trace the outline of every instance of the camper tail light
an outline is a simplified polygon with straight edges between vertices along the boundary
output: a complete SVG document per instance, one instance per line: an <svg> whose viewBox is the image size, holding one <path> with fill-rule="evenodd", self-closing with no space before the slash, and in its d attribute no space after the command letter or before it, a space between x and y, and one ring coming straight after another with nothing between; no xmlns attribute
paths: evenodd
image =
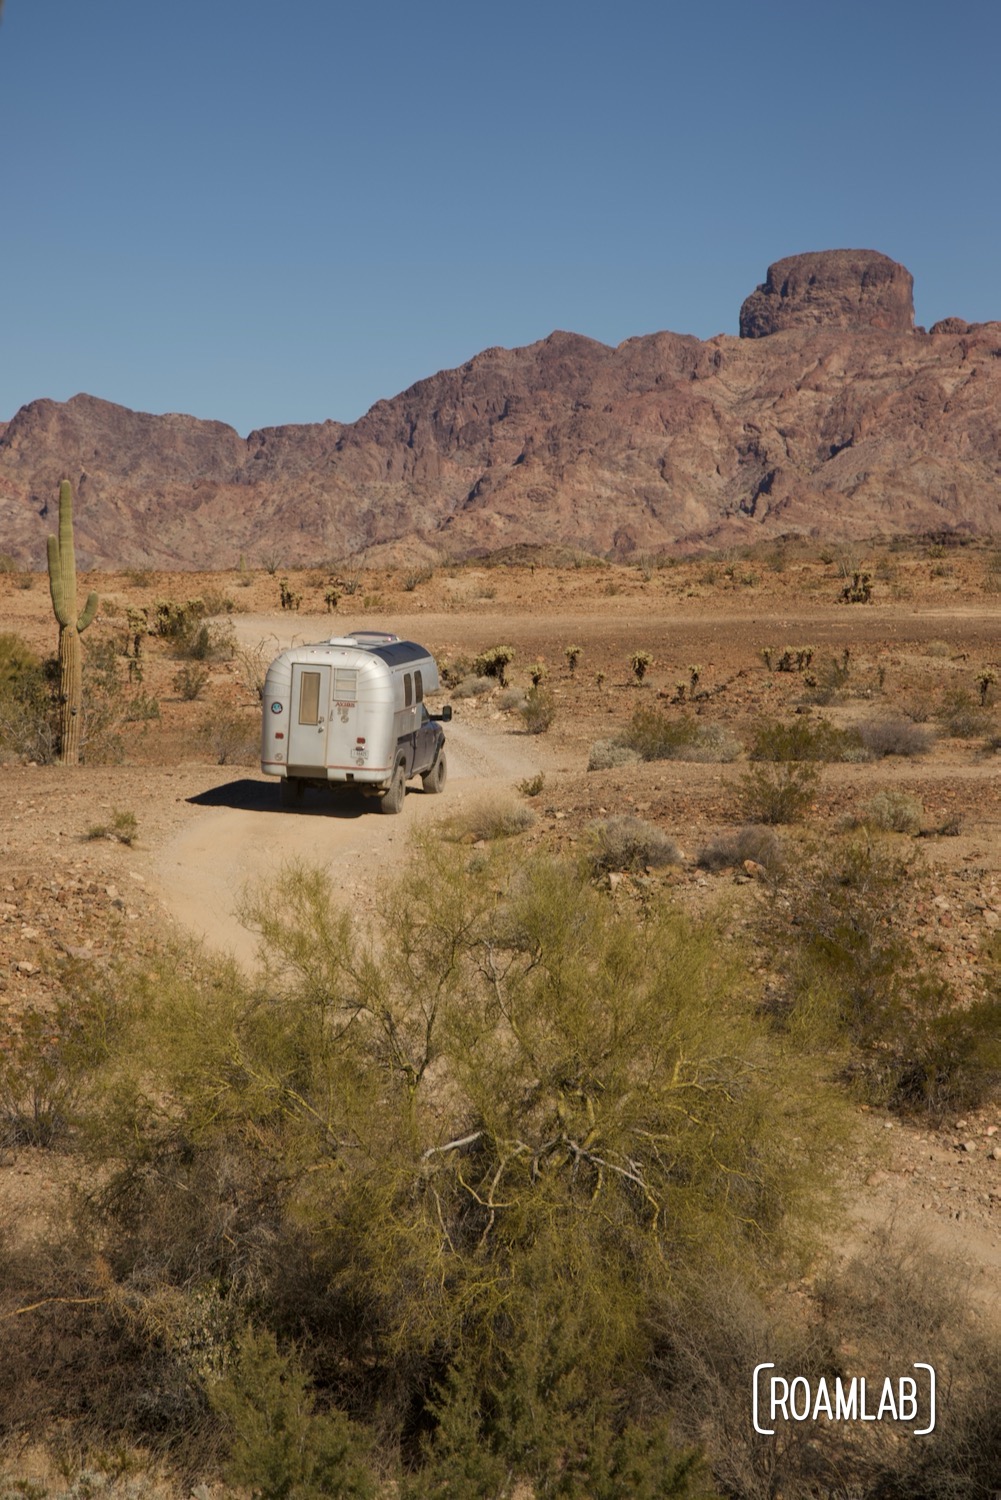
<svg viewBox="0 0 1001 1500"><path fill-rule="evenodd" d="M356 744L360 746L365 745L366 741L365 737L356 737Z"/></svg>

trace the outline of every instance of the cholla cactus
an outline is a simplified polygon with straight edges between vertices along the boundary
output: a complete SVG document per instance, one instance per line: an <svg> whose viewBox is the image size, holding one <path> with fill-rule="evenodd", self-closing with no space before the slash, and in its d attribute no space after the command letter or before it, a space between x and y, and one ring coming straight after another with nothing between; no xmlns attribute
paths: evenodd
<svg viewBox="0 0 1001 1500"><path fill-rule="evenodd" d="M577 662L582 652L582 648L578 645L571 645L564 649L564 655L567 661L571 676L575 671Z"/></svg>
<svg viewBox="0 0 1001 1500"><path fill-rule="evenodd" d="M68 480L60 483L58 536L49 536L47 544L49 582L54 613L59 625L59 764L77 765L79 761L82 721L82 666L80 636L92 622L98 606L98 594L91 591L82 612L78 615L76 600L76 574L72 518L72 490Z"/></svg>
<svg viewBox="0 0 1001 1500"><path fill-rule="evenodd" d="M638 682L642 683L647 670L653 663L653 658L650 652L641 650L633 653L630 659L632 670Z"/></svg>

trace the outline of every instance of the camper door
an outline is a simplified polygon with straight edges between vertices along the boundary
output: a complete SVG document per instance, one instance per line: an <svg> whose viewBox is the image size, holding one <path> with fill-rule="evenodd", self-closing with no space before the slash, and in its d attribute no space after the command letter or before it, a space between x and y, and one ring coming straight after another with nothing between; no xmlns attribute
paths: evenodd
<svg viewBox="0 0 1001 1500"><path fill-rule="evenodd" d="M292 665L291 707L289 733L288 764L290 768L325 768L327 764L327 727L330 702L331 666L310 663Z"/></svg>

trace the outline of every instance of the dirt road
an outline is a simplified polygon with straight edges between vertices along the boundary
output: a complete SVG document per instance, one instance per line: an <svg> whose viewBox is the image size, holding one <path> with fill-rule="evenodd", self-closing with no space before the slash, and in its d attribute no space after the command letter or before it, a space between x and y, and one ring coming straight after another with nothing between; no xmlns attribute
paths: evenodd
<svg viewBox="0 0 1001 1500"><path fill-rule="evenodd" d="M448 779L443 796L424 795L418 779L411 783L401 815L383 816L374 801L308 790L300 812L279 808L277 781L246 777L205 795L202 815L171 837L157 852L153 869L156 889L165 907L183 928L215 950L232 954L242 965L253 965L257 940L241 923L238 910L244 890L265 883L290 861L303 861L328 868L345 901L363 910L372 906L380 885L395 875L403 860L411 831L481 798L510 796L517 781L546 767L551 753L542 741L513 731L502 723L473 726L453 721L447 736Z"/></svg>

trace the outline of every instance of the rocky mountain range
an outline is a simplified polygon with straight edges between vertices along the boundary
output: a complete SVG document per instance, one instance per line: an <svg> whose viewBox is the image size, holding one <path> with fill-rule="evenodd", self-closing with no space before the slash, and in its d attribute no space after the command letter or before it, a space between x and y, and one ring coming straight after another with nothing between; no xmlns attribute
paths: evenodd
<svg viewBox="0 0 1001 1500"><path fill-rule="evenodd" d="M30 402L0 432L0 552L40 568L62 477L75 485L77 554L83 566L232 567L238 560L316 563L364 553L372 561L560 544L612 557L733 545L788 533L835 539L933 532L1001 533L1001 321L972 324L950 317L927 331L914 325L911 277L904 267L871 250L802 254L775 263L741 308L739 337L698 338L661 331L611 346L561 331L525 348L486 350L461 367L427 378L348 425L335 422L259 429L244 439L224 424L184 416L143 414L88 396Z"/></svg>

